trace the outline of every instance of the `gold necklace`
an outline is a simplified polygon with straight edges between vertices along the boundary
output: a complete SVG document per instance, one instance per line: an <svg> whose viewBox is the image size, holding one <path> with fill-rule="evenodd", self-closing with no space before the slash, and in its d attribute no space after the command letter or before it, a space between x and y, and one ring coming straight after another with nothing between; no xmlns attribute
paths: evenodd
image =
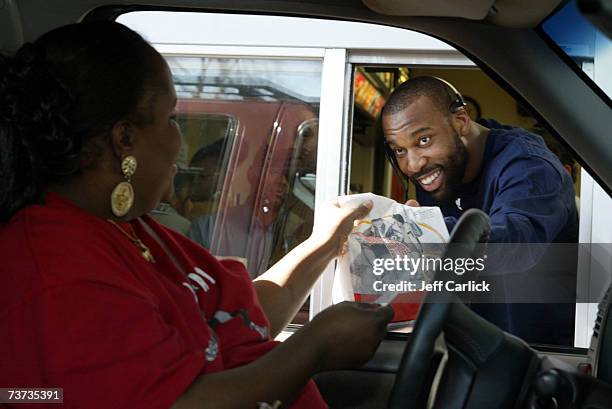
<svg viewBox="0 0 612 409"><path fill-rule="evenodd" d="M139 248L144 259L149 262L154 263L155 261L153 256L149 248L139 239L131 226L132 234L129 233L125 230L117 223L114 220L108 219L107 220L116 227L127 237Z"/></svg>

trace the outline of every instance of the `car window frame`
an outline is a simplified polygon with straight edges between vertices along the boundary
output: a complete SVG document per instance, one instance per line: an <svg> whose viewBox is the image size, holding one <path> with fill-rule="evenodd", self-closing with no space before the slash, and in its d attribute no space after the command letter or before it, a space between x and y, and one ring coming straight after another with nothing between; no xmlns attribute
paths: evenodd
<svg viewBox="0 0 612 409"><path fill-rule="evenodd" d="M520 92L498 73L495 68L490 66L465 48L457 45L448 38L443 38L439 35L433 35L426 30L418 29L428 25L426 23L420 27L416 24L417 28L407 27L397 23L391 23L379 15L369 23L393 26L404 29L422 32L434 38L437 38L454 47L466 57L472 61L494 81L519 102L528 108L534 117L538 119L551 133L567 146L582 167L588 170L593 174L595 179L610 196L611 187L598 177L598 173L592 170L586 160L569 146L566 141L546 119L522 96ZM345 163L350 151L346 146L342 146L342 151L344 155L343 163ZM180 9L180 11L189 11L210 12L210 10L194 10ZM349 180L346 177L346 171L340 170L343 180ZM154 9L161 10L177 10L174 8L169 8L161 7ZM341 183L340 189L335 189L340 193L346 187L342 187L346 184ZM254 14L247 11L240 11L240 14ZM345 129L342 133L343 136L342 141L346 141L345 134ZM345 116L347 111L345 106L344 114ZM147 11L153 8L147 7ZM133 7L128 11L134 11ZM267 14L275 14L273 13L264 13ZM413 21L422 20L414 19ZM315 212L315 219L317 217Z"/></svg>

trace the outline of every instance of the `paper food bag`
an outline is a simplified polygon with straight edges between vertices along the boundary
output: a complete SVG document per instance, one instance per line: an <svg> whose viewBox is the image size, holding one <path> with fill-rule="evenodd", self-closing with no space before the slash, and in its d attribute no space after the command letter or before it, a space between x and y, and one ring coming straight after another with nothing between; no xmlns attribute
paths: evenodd
<svg viewBox="0 0 612 409"><path fill-rule="evenodd" d="M418 282L428 279L427 272L419 269L407 270L403 268L392 268L389 261L384 269L384 260L402 258L440 257L443 247L439 244L448 242L449 236L441 211L438 207L411 207L398 203L391 199L369 193L338 197L340 205L356 206L369 199L373 201L373 207L366 219L360 221L348 238L348 250L340 259L336 269L332 292L333 302L337 303L346 300L353 301L374 302L393 305L396 313L393 321L407 321L415 318L422 293L417 292L377 291L381 286L381 282L391 284L411 281Z"/></svg>

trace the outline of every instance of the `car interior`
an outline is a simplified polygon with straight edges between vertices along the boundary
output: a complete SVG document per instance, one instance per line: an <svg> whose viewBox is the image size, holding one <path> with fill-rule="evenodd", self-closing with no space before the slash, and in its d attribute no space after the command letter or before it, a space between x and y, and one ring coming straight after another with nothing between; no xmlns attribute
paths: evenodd
<svg viewBox="0 0 612 409"><path fill-rule="evenodd" d="M402 49L392 51L362 46L358 52L369 58L351 60L348 55L340 55L342 92L343 105L333 106L324 102L323 94L330 83L324 67L309 57L300 62L264 61L262 56L224 57L211 50L205 58L194 51L181 51L159 41L173 72L185 145L179 160L174 207L189 221L238 205L267 209L279 220L270 228L276 239L265 258L269 266L306 238L316 224L318 204L341 194L372 192L403 201L405 196L390 167L384 167L379 116L388 91L412 75L435 75L447 78L464 91L472 119L493 115L551 136L572 156L571 168L583 176L574 180L581 203L581 222L594 226L586 243L611 242L612 144L610 137L612 84L608 78L602 85L585 72L593 60L583 60L581 66L547 34L545 23L570 3L602 31L610 36L610 3L605 1L521 0L302 0L298 1L268 0L59 0L0 0L0 50L8 53L53 28L78 21L118 20L137 12L153 12L303 18L324 22L354 22L411 31L445 44L463 58L447 65L401 59ZM570 345L541 345L527 342L491 324L449 293L428 293L415 321L402 331L390 331L373 358L361 368L316 374L315 380L330 408L471 408L570 408L593 409L612 408L612 321L610 276L599 276L597 295L589 297L584 341ZM471 257L481 250L491 224L483 211L467 210L451 234L445 257ZM331 302L332 265L286 333L287 337ZM289 74L322 90L312 94L285 86L275 86L270 76ZM609 244L593 255L609 274L612 262ZM201 191L180 195L180 180L200 183ZM247 44L253 26L230 34ZM330 161L321 153L335 149L336 144L341 163ZM324 124L333 109L341 119L335 128ZM219 217L211 235L218 238L226 220ZM222 240L215 240L214 254L224 257ZM600 63L610 72L612 60ZM255 79L252 72L272 73ZM258 237L247 229L245 237ZM248 268L254 278L259 270ZM315 72L319 79L308 83ZM586 173L593 181L586 186ZM226 27L213 28L222 34Z"/></svg>

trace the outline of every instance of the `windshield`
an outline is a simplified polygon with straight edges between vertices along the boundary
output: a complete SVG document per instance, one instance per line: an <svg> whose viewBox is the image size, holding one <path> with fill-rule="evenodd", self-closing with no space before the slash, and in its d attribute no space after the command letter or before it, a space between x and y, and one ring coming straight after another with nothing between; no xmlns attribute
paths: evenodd
<svg viewBox="0 0 612 409"><path fill-rule="evenodd" d="M595 27L590 21L581 14L576 5L576 1L572 0L546 20L541 27L544 34L560 47L576 66L584 72L608 97L612 97L612 78L609 74L612 69L612 41Z"/></svg>

